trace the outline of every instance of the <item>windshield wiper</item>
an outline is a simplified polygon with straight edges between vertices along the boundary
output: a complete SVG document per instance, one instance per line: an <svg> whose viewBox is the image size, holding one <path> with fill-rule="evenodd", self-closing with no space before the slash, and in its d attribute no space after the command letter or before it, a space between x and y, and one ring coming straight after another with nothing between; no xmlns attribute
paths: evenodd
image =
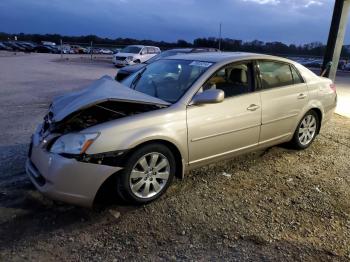
<svg viewBox="0 0 350 262"><path fill-rule="evenodd" d="M130 87L131 89L135 89L136 85L140 79L142 75L146 69L146 67L142 69L135 77L131 83Z"/></svg>

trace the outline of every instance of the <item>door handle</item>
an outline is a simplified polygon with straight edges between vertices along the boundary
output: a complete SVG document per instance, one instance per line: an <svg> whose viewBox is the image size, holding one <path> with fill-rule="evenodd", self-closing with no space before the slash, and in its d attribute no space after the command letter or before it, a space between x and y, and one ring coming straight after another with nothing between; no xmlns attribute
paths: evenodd
<svg viewBox="0 0 350 262"><path fill-rule="evenodd" d="M300 99L304 99L308 96L302 93L300 94L299 94L297 98Z"/></svg>
<svg viewBox="0 0 350 262"><path fill-rule="evenodd" d="M251 104L247 109L247 110L252 111L254 111L260 108L261 107L255 104Z"/></svg>

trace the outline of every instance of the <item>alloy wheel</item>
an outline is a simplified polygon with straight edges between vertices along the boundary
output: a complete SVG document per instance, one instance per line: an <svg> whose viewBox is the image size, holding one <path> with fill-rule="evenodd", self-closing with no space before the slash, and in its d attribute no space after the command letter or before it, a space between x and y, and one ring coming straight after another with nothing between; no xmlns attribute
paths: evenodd
<svg viewBox="0 0 350 262"><path fill-rule="evenodd" d="M151 152L141 157L136 163L133 167L130 174L129 183L132 193L137 197L146 199L154 196L161 192L168 180L170 175L170 165L168 160L163 154L156 152Z"/></svg>
<svg viewBox="0 0 350 262"><path fill-rule="evenodd" d="M307 114L301 122L298 132L298 138L301 145L305 146L309 144L313 139L316 133L317 127L317 121L314 115L310 114Z"/></svg>

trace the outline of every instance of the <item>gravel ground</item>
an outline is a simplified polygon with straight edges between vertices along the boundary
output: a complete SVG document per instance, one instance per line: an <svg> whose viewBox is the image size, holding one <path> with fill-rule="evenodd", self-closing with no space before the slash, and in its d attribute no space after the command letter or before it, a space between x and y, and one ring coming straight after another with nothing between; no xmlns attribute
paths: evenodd
<svg viewBox="0 0 350 262"><path fill-rule="evenodd" d="M91 210L52 202L36 191L24 174L23 165L30 133L45 111L46 106L53 95L78 87L105 73L112 75L116 72L110 65L61 62L52 62L57 57L29 55L25 57L0 57L0 87L1 121L0 153L0 261L72 261L167 260L183 260L284 261L350 261L350 119L337 115L323 129L311 147L304 151L296 151L280 146L228 160L190 172L183 181L176 181L162 198L145 206L126 206L116 202L97 210ZM9 76L6 68L18 66L18 77ZM36 65L31 67L18 64L23 59ZM57 89L58 84L66 89ZM44 75L39 70L46 70Z"/></svg>

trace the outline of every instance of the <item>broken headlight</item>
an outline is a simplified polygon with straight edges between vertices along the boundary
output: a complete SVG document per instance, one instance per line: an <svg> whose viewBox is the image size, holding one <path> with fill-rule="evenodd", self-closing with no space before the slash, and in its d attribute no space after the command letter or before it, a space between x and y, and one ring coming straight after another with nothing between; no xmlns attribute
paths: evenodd
<svg viewBox="0 0 350 262"><path fill-rule="evenodd" d="M91 133L87 134L75 133L71 133L62 136L58 138L50 148L50 152L58 154L82 154L86 152L87 150L95 140L98 137L99 133Z"/></svg>

